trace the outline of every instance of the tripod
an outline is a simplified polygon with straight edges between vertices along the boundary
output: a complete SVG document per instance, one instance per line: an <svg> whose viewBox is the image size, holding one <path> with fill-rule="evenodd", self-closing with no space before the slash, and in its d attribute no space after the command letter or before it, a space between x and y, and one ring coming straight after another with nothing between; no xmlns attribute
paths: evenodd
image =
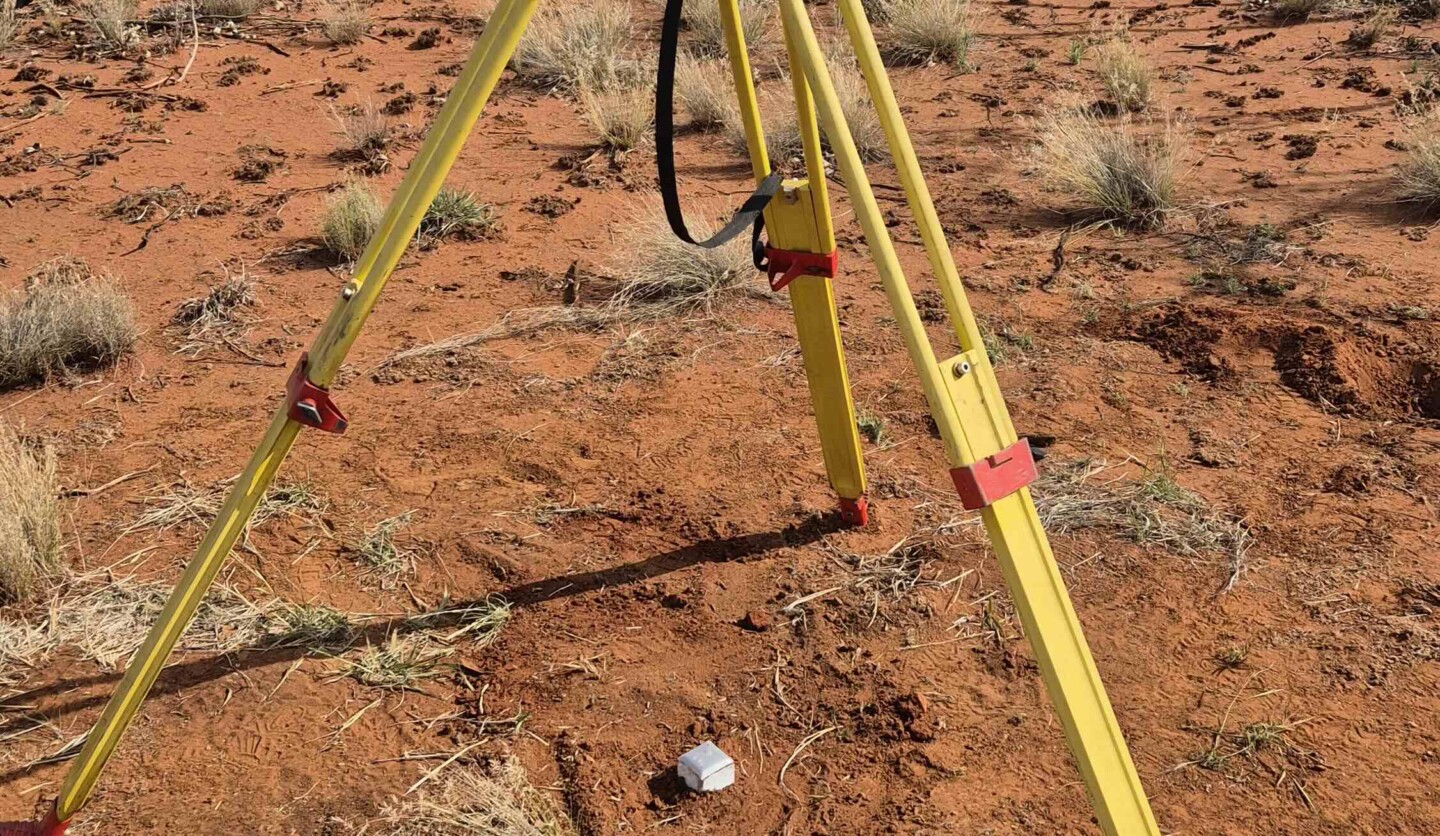
<svg viewBox="0 0 1440 836"><path fill-rule="evenodd" d="M823 127L939 432L963 506L980 512L1102 829L1109 836L1159 833L1029 493L1037 469L1028 444L1014 431L860 0L837 0L845 28L879 115L909 207L915 217L961 353L942 361L934 355L846 121L803 0L779 0L808 177L784 181L763 212L771 243L766 251L772 288L788 288L829 479L847 522L866 523L865 476L831 284L837 255L818 129ZM61 833L90 797L100 774L303 427L339 433L347 422L327 390L472 129L535 11L540 0L501 0L497 8L319 335L291 372L284 401L79 754L48 817L38 824L0 825L0 836ZM691 0L718 3L754 175L763 182L771 171L736 0Z"/></svg>

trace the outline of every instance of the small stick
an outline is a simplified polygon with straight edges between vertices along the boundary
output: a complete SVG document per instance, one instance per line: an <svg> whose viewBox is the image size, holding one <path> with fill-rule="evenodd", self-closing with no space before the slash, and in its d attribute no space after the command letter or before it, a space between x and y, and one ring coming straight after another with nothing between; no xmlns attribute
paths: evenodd
<svg viewBox="0 0 1440 836"><path fill-rule="evenodd" d="M797 607L816 599L845 588L843 585L841 586L834 586L802 597L783 608L782 612L793 612Z"/></svg>
<svg viewBox="0 0 1440 836"><path fill-rule="evenodd" d="M408 795L437 775L444 769L470 751L487 741L483 739L474 742L458 750L443 762L419 779L406 790L405 795Z"/></svg>
<svg viewBox="0 0 1440 836"><path fill-rule="evenodd" d="M317 79L312 80L292 82L278 85L262 90L259 95L264 96L283 91L301 87L322 84L323 80Z"/></svg>
<svg viewBox="0 0 1440 836"><path fill-rule="evenodd" d="M106 490L150 472L157 468L158 464L144 470L128 473L99 486L92 488L81 488L65 490L60 493L60 498L83 497L94 496Z"/></svg>
<svg viewBox="0 0 1440 836"><path fill-rule="evenodd" d="M50 114L50 110L45 110L31 117L20 121L0 129L0 135L7 134L29 124L44 118Z"/></svg>

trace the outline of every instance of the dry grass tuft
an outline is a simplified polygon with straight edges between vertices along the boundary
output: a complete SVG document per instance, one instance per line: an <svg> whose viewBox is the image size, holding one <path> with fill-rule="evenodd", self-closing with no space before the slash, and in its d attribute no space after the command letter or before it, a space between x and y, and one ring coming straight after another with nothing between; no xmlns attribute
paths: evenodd
<svg viewBox="0 0 1440 836"><path fill-rule="evenodd" d="M882 34L884 52L894 60L903 63L925 64L943 62L963 71L971 69L970 53L973 46L976 17L969 0L884 0L881 18L888 24Z"/></svg>
<svg viewBox="0 0 1440 836"><path fill-rule="evenodd" d="M370 29L372 23L367 3L362 0L327 0L322 7L321 20L324 35L331 42L338 45L352 45L361 41Z"/></svg>
<svg viewBox="0 0 1440 836"><path fill-rule="evenodd" d="M61 574L56 468L55 456L49 448L26 444L9 424L0 423L0 604L22 603L32 599Z"/></svg>
<svg viewBox="0 0 1440 836"><path fill-rule="evenodd" d="M368 570L382 576L393 577L409 571L414 566L414 553L395 544L395 535L410 523L412 512L406 512L383 520L365 532L362 538L353 548L357 561Z"/></svg>
<svg viewBox="0 0 1440 836"><path fill-rule="evenodd" d="M442 239L452 236L467 239L481 239L494 234L499 226L499 215L494 205L478 201L472 192L445 187L440 189L422 219L417 231L417 238L423 247L432 245Z"/></svg>
<svg viewBox="0 0 1440 836"><path fill-rule="evenodd" d="M1346 40L1346 45L1355 50L1366 50L1372 48L1391 32L1399 18L1399 10L1394 6L1382 5L1377 7L1350 32Z"/></svg>
<svg viewBox="0 0 1440 836"><path fill-rule="evenodd" d="M367 159L389 147L393 138L394 130L382 106L368 101L342 110L332 109L332 117L342 138L341 155L355 158Z"/></svg>
<svg viewBox="0 0 1440 836"><path fill-rule="evenodd" d="M40 265L27 276L25 288L0 299L0 388L67 374L73 370L95 368L112 364L132 349L137 337L133 306L108 277L95 273L83 259L64 257Z"/></svg>
<svg viewBox="0 0 1440 836"><path fill-rule="evenodd" d="M714 0L691 0L683 5L682 22L690 34L681 41L693 54L706 57L724 57L727 53L724 31L719 10L720 4ZM760 44L770 25L770 15L775 6L768 0L739 0L738 4L741 16L741 27L747 47L752 52Z"/></svg>
<svg viewBox="0 0 1440 836"><path fill-rule="evenodd" d="M1188 151L1189 135L1181 126L1167 120L1159 132L1141 135L1127 118L1114 125L1104 123L1088 107L1062 103L1045 108L1038 124L1038 143L1033 152L1034 166L1049 184L1072 197L1080 210L1104 220L1140 228L1159 228L1174 209L1181 169Z"/></svg>
<svg viewBox="0 0 1440 836"><path fill-rule="evenodd" d="M327 248L337 256L352 261L359 257L379 227L383 217L384 210L374 192L368 185L355 180L338 194L328 198L322 224L322 237Z"/></svg>
<svg viewBox="0 0 1440 836"><path fill-rule="evenodd" d="M448 648L435 646L424 636L392 633L384 644L379 646L369 645L355 658L344 662L338 674L350 677L367 686L391 690L417 690L420 683L439 676L438 661L452 652Z"/></svg>
<svg viewBox="0 0 1440 836"><path fill-rule="evenodd" d="M258 11L264 0L196 0L196 11L200 16L210 18L222 18L236 20L243 20Z"/></svg>
<svg viewBox="0 0 1440 836"><path fill-rule="evenodd" d="M582 90L581 97L587 122L597 135L602 148L614 154L629 152L638 148L653 136L654 124L654 91L646 88L625 88L603 92L598 92L587 89Z"/></svg>
<svg viewBox="0 0 1440 836"><path fill-rule="evenodd" d="M137 18L138 0L84 0L76 6L79 14L90 26L99 39L102 46L111 51L122 52L138 45L141 39L141 30L131 22Z"/></svg>
<svg viewBox="0 0 1440 836"><path fill-rule="evenodd" d="M1154 102L1154 72L1149 63L1128 39L1116 38L1102 45L1096 52L1096 69L1106 94L1120 109L1131 112L1142 112Z"/></svg>
<svg viewBox="0 0 1440 836"><path fill-rule="evenodd" d="M566 815L556 808L547 792L534 786L518 762L508 755L504 760L491 761L479 766L452 770L435 789L427 789L415 796L394 800L382 808L380 836L573 836L576 830Z"/></svg>
<svg viewBox="0 0 1440 836"><path fill-rule="evenodd" d="M242 328L241 312L255 303L255 283L242 266L237 272L231 273L228 267L224 267L225 278L210 287L204 296L190 298L181 303L172 318L172 324L184 332L184 343L179 351L191 354L198 352L212 335L226 340Z"/></svg>
<svg viewBox="0 0 1440 836"><path fill-rule="evenodd" d="M854 58L840 44L828 44L826 48L827 64L846 121L859 154L867 161L879 161L888 157L888 145L882 124L872 103L863 77ZM796 117L790 79L782 76L773 86L767 85L759 91L768 154L774 167L783 168L803 160L803 146ZM747 150L743 124L737 105L726 110L725 136L731 146L743 152ZM822 129L822 145L829 147Z"/></svg>
<svg viewBox="0 0 1440 836"><path fill-rule="evenodd" d="M1269 8L1270 15L1277 23L1299 23L1307 21L1313 16L1325 10L1331 0L1275 0Z"/></svg>
<svg viewBox="0 0 1440 836"><path fill-rule="evenodd" d="M728 66L722 61L699 61L687 56L681 56L677 63L675 82L675 95L681 109L689 115L692 127L708 129L739 123L738 107Z"/></svg>
<svg viewBox="0 0 1440 836"><path fill-rule="evenodd" d="M532 83L547 88L608 90L618 85L632 87L646 76L642 65L625 55L633 35L630 6L613 0L598 0L594 3L574 6L547 6L537 13L517 48L511 63L518 74Z"/></svg>
<svg viewBox="0 0 1440 836"><path fill-rule="evenodd" d="M1407 138L1408 157L1401 165L1397 175L1401 200L1418 204L1428 210L1440 206L1440 111L1435 111L1412 125Z"/></svg>
<svg viewBox="0 0 1440 836"><path fill-rule="evenodd" d="M120 533L125 534L143 530L164 531L186 524L207 528L218 513L234 478L198 488L183 480L142 498L145 510ZM314 520L328 508L328 501L315 489L304 482L272 485L257 506L246 531L283 517Z"/></svg>
<svg viewBox="0 0 1440 836"><path fill-rule="evenodd" d="M13 41L19 29L19 20L16 13L16 0L0 0L0 50L8 47Z"/></svg>

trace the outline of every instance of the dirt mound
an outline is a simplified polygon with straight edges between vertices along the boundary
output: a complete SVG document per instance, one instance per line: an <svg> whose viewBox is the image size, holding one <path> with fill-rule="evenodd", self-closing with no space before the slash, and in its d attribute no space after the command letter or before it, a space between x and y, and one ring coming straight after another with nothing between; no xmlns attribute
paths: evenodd
<svg viewBox="0 0 1440 836"><path fill-rule="evenodd" d="M1406 343L1398 344L1360 332L1350 333L1322 325L1285 326L1273 332L1271 348L1275 355L1275 368L1282 382L1303 396L1323 406L1348 413L1387 417L1440 418L1440 362L1418 346Z"/></svg>
<svg viewBox="0 0 1440 836"><path fill-rule="evenodd" d="M1217 382L1231 378L1235 375L1234 363L1218 349L1227 332L1227 315L1219 311L1173 306L1168 306L1155 310L1149 318L1129 327L1123 336L1149 346L1166 358L1177 362L1188 372L1205 381Z"/></svg>

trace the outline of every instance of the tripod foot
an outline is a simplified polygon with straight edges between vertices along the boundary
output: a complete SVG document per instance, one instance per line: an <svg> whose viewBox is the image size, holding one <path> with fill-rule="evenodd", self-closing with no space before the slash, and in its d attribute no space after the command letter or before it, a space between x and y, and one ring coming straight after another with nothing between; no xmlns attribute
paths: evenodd
<svg viewBox="0 0 1440 836"><path fill-rule="evenodd" d="M840 517L847 525L858 528L866 526L869 520L868 515L868 503L866 497L862 496L854 499L841 497L839 503Z"/></svg>
<svg viewBox="0 0 1440 836"><path fill-rule="evenodd" d="M41 822L0 822L0 836L63 836L68 826L68 822L62 822L57 820L55 813L52 809Z"/></svg>

